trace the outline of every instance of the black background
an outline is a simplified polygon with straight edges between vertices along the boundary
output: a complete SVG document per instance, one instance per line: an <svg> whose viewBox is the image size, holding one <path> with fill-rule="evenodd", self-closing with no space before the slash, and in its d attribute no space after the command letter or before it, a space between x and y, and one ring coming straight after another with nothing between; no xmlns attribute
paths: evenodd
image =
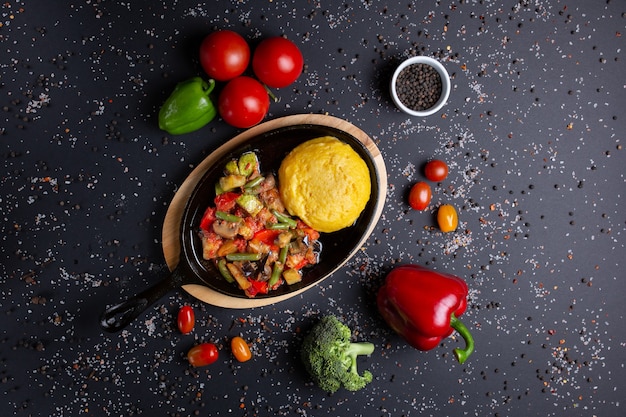
<svg viewBox="0 0 626 417"><path fill-rule="evenodd" d="M624 254L624 133L626 129L624 44L626 4L622 1L443 1L407 2L349 1L111 1L82 0L71 2L9 0L0 5L0 137L4 167L0 179L0 318L0 385L4 414L20 416L240 415L331 416L618 416L625 395ZM196 52L203 37L217 28L230 28L244 35L253 47L263 38L283 34L300 46L306 61L305 71L295 84L278 92L282 101L271 105L269 119L300 113L327 113L355 124L374 139L385 159L389 183L386 206L379 224L361 251L331 278L302 295L276 305L250 310L231 310L204 305L181 290L171 293L125 330L112 336L100 330L97 318L106 305L131 296L159 280L168 271L161 251L161 226L170 200L187 175L206 155L240 131L217 119L200 131L174 138L157 129L158 108L177 82L201 73ZM476 351L464 366L455 362L451 350L463 341L451 338L429 353L413 350L387 328L376 311L373 297L386 272L398 263L417 263L464 277L470 286L469 311L462 317L476 338ZM377 350L358 364L374 373L374 381L358 394L341 390L330 397L311 384L298 359L298 347L305 332L320 315L333 312L354 330L355 339L373 341ZM443 111L424 119L407 117L394 108L387 91L391 70L401 59L418 54L439 58L451 75L453 91ZM422 166L430 158L444 159L450 166L449 178L434 188L432 211L414 212L405 203L410 184L423 179ZM205 340L219 345L221 358L208 368L191 369L184 358L188 348ZM457 206L461 223L457 233L441 234L434 225L434 207L445 202ZM194 307L198 321L193 334L181 337L174 325L177 309L187 302ZM242 364L232 359L227 342L238 333L250 342L255 359Z"/></svg>

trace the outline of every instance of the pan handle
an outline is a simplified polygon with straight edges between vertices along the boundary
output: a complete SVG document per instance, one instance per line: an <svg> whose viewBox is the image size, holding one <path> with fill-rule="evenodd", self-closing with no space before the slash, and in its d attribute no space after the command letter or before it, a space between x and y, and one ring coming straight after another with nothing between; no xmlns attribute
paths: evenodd
<svg viewBox="0 0 626 417"><path fill-rule="evenodd" d="M100 324L103 330L110 332L117 332L126 326L136 318L149 307L168 293L184 284L184 273L177 266L169 276L161 280L151 287L135 296L128 299L120 303L106 308L100 318Z"/></svg>

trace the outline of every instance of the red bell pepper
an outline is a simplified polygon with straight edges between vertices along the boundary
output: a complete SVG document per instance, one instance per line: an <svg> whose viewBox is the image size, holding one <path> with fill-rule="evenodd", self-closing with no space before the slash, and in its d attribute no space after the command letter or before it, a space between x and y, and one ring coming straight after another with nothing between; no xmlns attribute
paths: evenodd
<svg viewBox="0 0 626 417"><path fill-rule="evenodd" d="M254 234L253 238L258 240L263 243L269 245L274 245L275 239L280 235L281 231L273 229L262 229Z"/></svg>
<svg viewBox="0 0 626 417"><path fill-rule="evenodd" d="M462 336L466 344L465 349L455 348L454 353L459 363L464 363L473 351L474 347L473 338L467 327L457 318L466 311L468 289L467 284L460 278L446 273L438 272L416 265L404 265L395 268L387 275L384 285L380 288L377 297L377 305L382 316L392 329L402 336L409 344L417 349L426 351L435 348L443 338L447 337L455 330Z"/></svg>
<svg viewBox="0 0 626 417"><path fill-rule="evenodd" d="M200 222L200 228L203 230L208 232L212 231L212 225L216 219L216 209L211 207L208 207L205 211L202 218Z"/></svg>

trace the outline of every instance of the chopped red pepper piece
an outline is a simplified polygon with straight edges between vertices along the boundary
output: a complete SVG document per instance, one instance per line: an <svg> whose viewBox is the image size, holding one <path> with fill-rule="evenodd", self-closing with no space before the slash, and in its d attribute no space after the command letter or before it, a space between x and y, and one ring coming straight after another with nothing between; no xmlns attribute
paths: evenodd
<svg viewBox="0 0 626 417"><path fill-rule="evenodd" d="M305 223L298 219L297 224L297 228L302 230L307 236L309 239L314 240L318 240L320 237L320 233L316 230L312 228Z"/></svg>
<svg viewBox="0 0 626 417"><path fill-rule="evenodd" d="M417 265L403 265L392 270L387 276L384 284L378 292L377 301L378 308L385 321L412 346L420 350L430 350L436 347L442 339L449 336L455 330L464 338L466 345L465 349L455 348L454 352L456 359L461 363L465 362L474 349L474 343L473 338L469 331L458 318L466 311L468 290L467 284L461 278L448 274L427 269Z"/></svg>
<svg viewBox="0 0 626 417"><path fill-rule="evenodd" d="M252 279L248 279L248 280L252 285L247 289L245 291L248 297L253 297L257 295L258 294L267 294L269 291L268 281L259 281Z"/></svg>
<svg viewBox="0 0 626 417"><path fill-rule="evenodd" d="M215 213L216 209L212 207L208 207L205 211L202 218L200 222L200 228L205 231L209 232L212 231L212 225L216 219Z"/></svg>
<svg viewBox="0 0 626 417"><path fill-rule="evenodd" d="M280 235L281 231L279 230L267 229L263 229L254 234L253 238L271 247L273 251L277 251L278 247L275 243L276 238Z"/></svg>
<svg viewBox="0 0 626 417"><path fill-rule="evenodd" d="M306 258L303 259L301 259L297 264L292 267L292 269L298 270L303 268L310 263L309 262Z"/></svg>

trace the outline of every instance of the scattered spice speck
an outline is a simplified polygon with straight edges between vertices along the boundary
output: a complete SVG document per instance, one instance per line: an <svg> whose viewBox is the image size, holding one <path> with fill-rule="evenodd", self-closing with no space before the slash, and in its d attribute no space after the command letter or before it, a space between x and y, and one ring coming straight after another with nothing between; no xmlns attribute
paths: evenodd
<svg viewBox="0 0 626 417"><path fill-rule="evenodd" d="M619 1L568 4L538 0L509 3L502 1L411 2L383 5L366 0L334 3L219 0L210 4L82 1L53 6L17 0L0 3L0 133L4 168L0 177L0 310L4 332L0 338L0 396L10 415L146 415L157 410L164 415L357 415L482 415L497 416L573 414L616 415L623 404L623 340L619 338L622 314L625 222L623 133L626 119L616 112L624 104L622 37L625 13ZM194 38L220 28L234 29L253 44L272 33L294 40L305 54L305 71L295 84L280 91L281 102L272 104L267 120L298 113L332 115L349 121L371 136L385 159L389 183L383 213L370 238L332 277L292 299L258 309L234 310L216 308L193 298L182 288L169 291L128 327L115 335L101 332L98 321L104 306L136 295L170 273L162 254L162 226L169 204L187 176L209 153L240 132L216 121L200 132L176 137L163 134L155 124L155 114L177 80L200 71L194 63ZM416 352L383 324L373 305L383 278L393 266L411 262L463 276L470 287L465 321L475 335L476 351L462 367L448 353L461 342L454 334L431 352ZM352 327L356 339L373 341L377 350L363 361L375 378L365 391L327 396L308 380L298 359L299 344L316 319L331 311ZM402 60L421 54L444 62L452 83L451 97L441 114L419 119L396 112L388 94L389 73ZM443 159L451 169L446 180L432 185L432 210L409 211L405 195L412 181L423 180L422 167L431 158ZM218 346L221 358L205 370L190 367L184 355L192 345L210 341ZM446 202L458 208L460 227L447 235L438 231L433 210ZM179 335L171 315L183 304L193 304L198 321L191 335ZM228 355L228 341L237 334L249 341L255 359L241 364Z"/></svg>

